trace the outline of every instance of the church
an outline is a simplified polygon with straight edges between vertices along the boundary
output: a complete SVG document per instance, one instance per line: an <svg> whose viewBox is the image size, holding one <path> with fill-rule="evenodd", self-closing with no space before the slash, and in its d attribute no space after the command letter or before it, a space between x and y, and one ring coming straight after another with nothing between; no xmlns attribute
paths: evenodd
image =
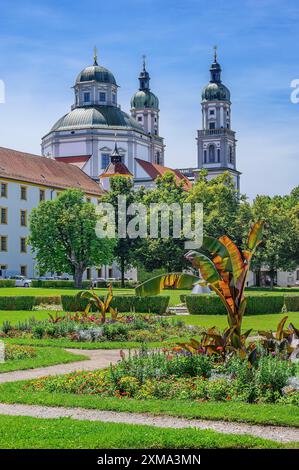
<svg viewBox="0 0 299 470"><path fill-rule="evenodd" d="M208 171L208 177L214 177L226 171L230 172L239 191L240 185L240 173L236 168L236 142L235 133L231 128L231 110L230 91L221 81L221 67L217 59L217 52L215 48L214 60L210 69L210 81L202 92L202 128L197 133L197 166L189 169L172 169L164 166L164 140L159 131L159 98L150 90L150 76L146 68L145 59L139 77L139 90L131 97L130 114L123 111L118 103L118 85L113 73L98 63L98 57L95 49L93 65L84 68L77 77L74 86L74 102L70 111L59 119L42 139L42 155L60 162L76 165L94 180L100 182L106 190L110 186L105 179L112 176L110 163L117 164L119 174L132 176L136 187L141 186L153 186L156 177L168 171L173 171L177 179L184 182L186 190L197 177L199 171L204 168Z"/></svg>

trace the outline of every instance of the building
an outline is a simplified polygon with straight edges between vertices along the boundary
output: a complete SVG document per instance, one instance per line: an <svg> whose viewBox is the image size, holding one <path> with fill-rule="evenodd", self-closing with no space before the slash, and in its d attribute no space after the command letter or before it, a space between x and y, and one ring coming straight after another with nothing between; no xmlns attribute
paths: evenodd
<svg viewBox="0 0 299 470"><path fill-rule="evenodd" d="M56 122L50 131L42 139L42 155L68 163L77 163L81 169L96 181L110 163L110 156L113 150L116 136L118 144L118 149L123 162L131 173L135 176L135 157L149 162L164 164L164 147L163 138L159 136L159 100L150 90L149 84L150 78L143 61L143 68L139 77L139 89L133 96L131 102L131 116L122 111L118 103L118 86L114 76L109 70L98 64L96 52L93 65L87 67L80 72L75 82L74 89L75 99L70 111Z"/></svg>
<svg viewBox="0 0 299 470"><path fill-rule="evenodd" d="M237 169L236 164L236 140L235 133L231 127L231 97L229 89L222 83L221 76L221 67L217 59L217 52L215 47L214 61L210 68L210 82L202 89L202 99L201 103L202 113L202 129L198 130L197 135L197 168L181 169L180 171L191 180L196 180L199 171L203 169L208 170L208 179L215 177L227 171L231 174L238 190L240 189L240 173Z"/></svg>
<svg viewBox="0 0 299 470"><path fill-rule="evenodd" d="M36 269L35 261L27 242L29 217L31 210L44 200L50 200L56 197L61 191L71 188L77 188L83 191L90 202L96 204L103 193L102 188L75 165L71 165L42 157L5 148L0 148L0 261L0 277L16 274L20 274L30 277L35 277L39 274ZM95 270L89 270L84 277L112 277L113 273L112 267L99 267Z"/></svg>

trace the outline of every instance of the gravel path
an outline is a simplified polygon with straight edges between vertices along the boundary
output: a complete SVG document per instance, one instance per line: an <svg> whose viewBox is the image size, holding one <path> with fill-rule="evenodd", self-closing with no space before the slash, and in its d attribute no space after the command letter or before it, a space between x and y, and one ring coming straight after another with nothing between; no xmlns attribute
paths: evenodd
<svg viewBox="0 0 299 470"><path fill-rule="evenodd" d="M116 363L120 358L120 350L92 350L70 349L65 349L73 354L86 355L87 360L72 362L72 363L53 365L51 366L33 369L8 372L0 374L0 383L17 381L20 380L24 380L33 379L49 375L65 374L82 370L93 370L108 367L112 363Z"/></svg>
<svg viewBox="0 0 299 470"><path fill-rule="evenodd" d="M253 425L242 423L218 421L193 419L191 420L167 416L160 416L141 413L131 413L93 410L78 408L48 407L32 405L10 404L0 404L0 414L7 415L28 416L38 418L55 418L68 417L78 420L83 420L107 422L133 424L149 425L164 428L186 428L209 429L222 433L233 434L246 434L283 443L294 442L299 442L299 429L290 427Z"/></svg>

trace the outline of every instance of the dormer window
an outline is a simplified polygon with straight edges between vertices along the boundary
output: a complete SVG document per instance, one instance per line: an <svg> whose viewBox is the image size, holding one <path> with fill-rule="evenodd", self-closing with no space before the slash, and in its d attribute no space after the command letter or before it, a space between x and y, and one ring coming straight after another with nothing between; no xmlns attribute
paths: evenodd
<svg viewBox="0 0 299 470"><path fill-rule="evenodd" d="M83 97L85 103L90 102L90 92L84 92Z"/></svg>
<svg viewBox="0 0 299 470"><path fill-rule="evenodd" d="M99 95L99 101L101 102L105 102L106 100L106 93L104 92L100 92Z"/></svg>

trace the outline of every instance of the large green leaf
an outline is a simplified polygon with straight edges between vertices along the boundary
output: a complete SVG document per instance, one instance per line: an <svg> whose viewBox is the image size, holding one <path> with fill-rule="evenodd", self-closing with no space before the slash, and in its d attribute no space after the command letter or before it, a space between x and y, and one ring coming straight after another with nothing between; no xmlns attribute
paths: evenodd
<svg viewBox="0 0 299 470"><path fill-rule="evenodd" d="M223 236L219 238L219 240L226 247L230 257L235 287L237 287L238 283L239 280L243 272L244 268L244 262L241 254L238 248L230 238L226 236Z"/></svg>
<svg viewBox="0 0 299 470"><path fill-rule="evenodd" d="M232 272L232 267L229 253L225 245L219 240L213 237L209 236L205 236L203 239L202 249L209 251L213 257L213 261L216 265L217 269L224 272Z"/></svg>
<svg viewBox="0 0 299 470"><path fill-rule="evenodd" d="M192 274L184 273L167 273L169 274L160 275L148 280L136 287L135 292L137 296L150 296L157 295L164 289L168 287L176 289L192 289L193 285L201 280L198 276Z"/></svg>
<svg viewBox="0 0 299 470"><path fill-rule="evenodd" d="M216 268L213 262L206 256L196 251L189 251L185 256L192 264L195 268L199 269L201 274L203 278L207 283L212 284L218 283L222 279Z"/></svg>
<svg viewBox="0 0 299 470"><path fill-rule="evenodd" d="M249 250L254 251L257 246L261 243L263 234L264 221L259 221L255 223L251 229L250 234L249 232L247 243Z"/></svg>

